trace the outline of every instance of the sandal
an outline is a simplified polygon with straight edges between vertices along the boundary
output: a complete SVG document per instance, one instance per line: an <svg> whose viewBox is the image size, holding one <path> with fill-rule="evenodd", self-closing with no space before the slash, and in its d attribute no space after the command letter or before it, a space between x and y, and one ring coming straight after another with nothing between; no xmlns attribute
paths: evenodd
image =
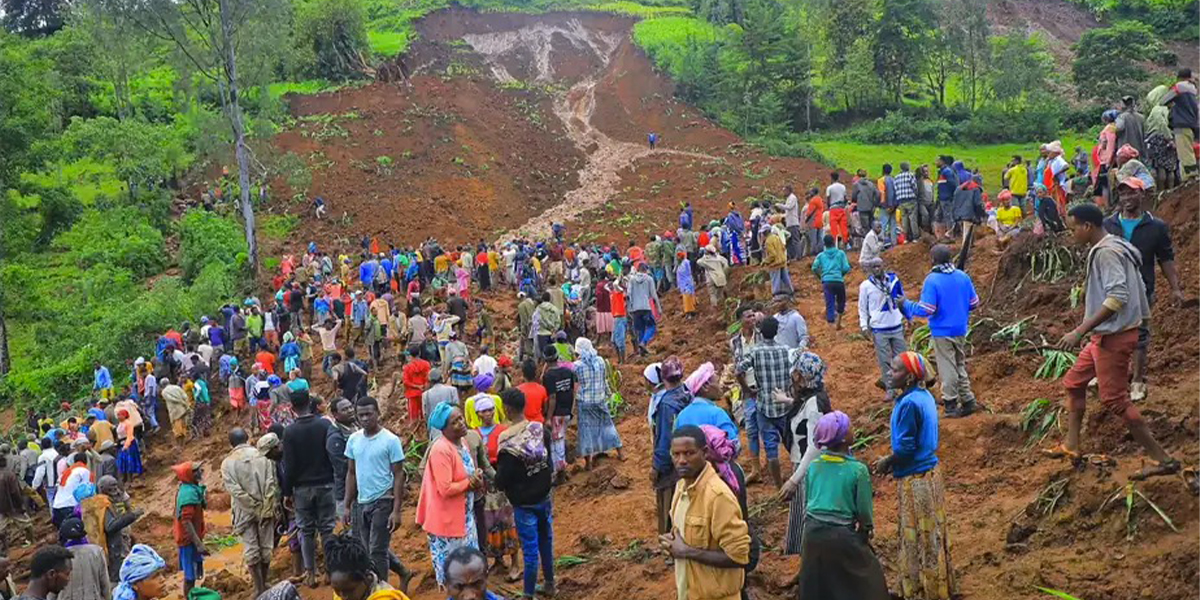
<svg viewBox="0 0 1200 600"><path fill-rule="evenodd" d="M1079 461L1080 457L1079 453L1072 451L1065 447L1065 445L1060 444L1052 448L1044 449L1041 451L1043 455L1052 458L1068 458L1074 461Z"/></svg>
<svg viewBox="0 0 1200 600"><path fill-rule="evenodd" d="M1170 475L1172 475L1180 472L1182 468L1181 462L1176 459L1170 459L1167 461L1161 462L1152 466L1146 467L1131 475L1130 479L1134 481L1142 481L1152 477Z"/></svg>

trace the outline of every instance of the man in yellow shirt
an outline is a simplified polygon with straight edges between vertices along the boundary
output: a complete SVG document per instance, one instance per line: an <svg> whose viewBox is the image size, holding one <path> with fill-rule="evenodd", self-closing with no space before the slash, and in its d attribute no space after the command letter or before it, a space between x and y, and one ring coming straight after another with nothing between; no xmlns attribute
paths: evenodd
<svg viewBox="0 0 1200 600"><path fill-rule="evenodd" d="M671 443L671 457L680 478L676 485L672 505L672 532L660 536L660 544L675 560L675 576L678 600L701 598L716 600L738 600L745 581L745 566L750 560L751 537L736 496L730 487L706 459L707 441L705 433L698 426L682 426L674 431Z"/></svg>
<svg viewBox="0 0 1200 600"><path fill-rule="evenodd" d="M1026 196L1029 189L1028 168L1026 162L1018 155L1014 155L1012 160L1004 173L1003 177L1008 189L1017 200L1020 204Z"/></svg>

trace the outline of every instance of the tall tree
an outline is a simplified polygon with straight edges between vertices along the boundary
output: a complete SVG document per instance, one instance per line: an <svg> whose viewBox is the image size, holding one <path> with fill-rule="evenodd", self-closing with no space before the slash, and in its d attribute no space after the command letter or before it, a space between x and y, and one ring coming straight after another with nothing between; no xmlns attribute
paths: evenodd
<svg viewBox="0 0 1200 600"><path fill-rule="evenodd" d="M61 29L64 24L64 13L67 8L67 0L0 0L0 18L7 30L31 37L36 37L49 35Z"/></svg>
<svg viewBox="0 0 1200 600"><path fill-rule="evenodd" d="M945 30L939 27L933 33L924 53L923 66L924 83L928 92L933 98L936 105L942 107L946 107L946 91L951 76L957 71L957 61L951 47L949 38Z"/></svg>
<svg viewBox="0 0 1200 600"><path fill-rule="evenodd" d="M824 91L835 99L840 98L848 110L857 107L870 93L863 94L863 86L875 86L877 82L874 72L873 44L876 25L872 0L820 0L815 8L817 19L822 25L819 30L821 62L820 69L823 80L831 83Z"/></svg>
<svg viewBox="0 0 1200 600"><path fill-rule="evenodd" d="M247 135L240 98L242 82L239 77L239 54L244 48L271 36L267 32L280 30L278 21L287 14L288 6L284 0L141 0L142 7L135 13L137 21L144 30L173 44L202 77L216 85L224 112L232 131L235 155L238 166L239 198L251 270L256 274L259 267L254 208L251 200L250 157L246 139Z"/></svg>
<svg viewBox="0 0 1200 600"><path fill-rule="evenodd" d="M970 110L974 112L985 95L988 71L991 59L990 28L986 14L987 0L948 0L948 18L942 25L947 31L951 49L958 58L963 78L963 99Z"/></svg>
<svg viewBox="0 0 1200 600"><path fill-rule="evenodd" d="M1075 85L1081 96L1102 101L1110 101L1123 95L1135 93L1148 78L1148 72L1138 63L1152 59L1162 44L1147 25L1133 21L1124 21L1107 28L1092 29L1084 33L1075 47L1076 56L1072 65L1072 75Z"/></svg>
<svg viewBox="0 0 1200 600"><path fill-rule="evenodd" d="M997 100L1007 104L1022 100L1043 87L1047 79L1047 75L1053 67L1053 59L1045 49L1045 45L1037 34L1031 34L1014 27L1007 35L992 39L992 68L990 74L990 83L992 92Z"/></svg>
<svg viewBox="0 0 1200 600"><path fill-rule="evenodd" d="M933 36L936 21L930 0L883 0L881 14L873 48L876 73L890 94L894 104L900 104L906 82L916 77L921 72L921 59Z"/></svg>

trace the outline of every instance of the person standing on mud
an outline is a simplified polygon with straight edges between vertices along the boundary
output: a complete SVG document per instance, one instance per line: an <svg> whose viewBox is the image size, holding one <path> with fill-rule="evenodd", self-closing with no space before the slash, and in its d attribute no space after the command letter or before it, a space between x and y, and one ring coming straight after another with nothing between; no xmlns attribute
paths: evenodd
<svg viewBox="0 0 1200 600"><path fill-rule="evenodd" d="M284 473L282 491L287 507L294 507L301 534L301 552L305 569L304 578L308 587L316 587L316 538L319 531L323 543L331 537L336 521L336 510L333 492L333 469L324 445L331 423L312 414L312 400L308 393L292 394L292 406L298 418L286 428L282 436Z"/></svg>
<svg viewBox="0 0 1200 600"><path fill-rule="evenodd" d="M1132 244L1141 254L1140 270L1149 306L1153 308L1155 287L1155 262L1160 265L1171 289L1172 301L1178 305L1185 301L1175 262L1169 227L1165 222L1155 217L1143 208L1147 193L1141 180L1134 176L1118 184L1116 192L1120 201L1120 211L1112 215L1104 221L1104 228L1108 233L1119 236ZM1139 326L1138 344L1134 354L1132 381L1130 385L1130 397L1133 402L1138 402L1146 397L1145 370L1150 331L1148 320Z"/></svg>
<svg viewBox="0 0 1200 600"><path fill-rule="evenodd" d="M770 275L772 295L790 294L794 291L787 268L787 262L791 256L790 249L793 237L789 236L788 249L785 249L784 241L775 227L768 225L761 230L765 233L763 266L767 269ZM777 220L776 216L773 220Z"/></svg>
<svg viewBox="0 0 1200 600"><path fill-rule="evenodd" d="M961 418L975 413L977 409L976 399L972 390L966 364L968 322L971 313L980 303L970 276L954 266L950 247L938 243L931 250L932 270L924 281L919 302L905 300L905 310L913 317L928 318L941 385L942 400L947 418Z"/></svg>
<svg viewBox="0 0 1200 600"><path fill-rule="evenodd" d="M788 242L786 250L786 260L795 260L800 258L801 231L800 204L798 198L794 193L792 186L788 185L782 189L786 199L785 203L776 207L784 212L784 221L788 236Z"/></svg>
<svg viewBox="0 0 1200 600"><path fill-rule="evenodd" d="M949 600L958 594L957 580L951 562L945 502L945 488L937 454L939 443L937 404L925 386L930 377L927 361L919 353L907 351L894 358L889 369L889 387L898 390L890 421L892 453L875 463L876 472L883 474L891 473L897 480L899 544L898 570L900 574L901 596L906 599Z"/></svg>
<svg viewBox="0 0 1200 600"><path fill-rule="evenodd" d="M782 479L778 452L787 424L787 415L791 401L784 401L791 387L790 365L788 348L775 341L780 326L775 317L767 317L758 324L762 340L747 351L736 367L738 382L750 389L757 399L756 413L759 432L762 436L764 452L768 463L768 471L776 490L782 486ZM751 369L754 377L753 382L746 378Z"/></svg>
<svg viewBox="0 0 1200 600"><path fill-rule="evenodd" d="M1102 210L1094 204L1080 204L1069 211L1073 239L1078 243L1090 245L1087 263L1083 322L1063 337L1057 345L1064 350L1073 350L1089 334L1090 339L1063 380L1068 396L1069 416L1066 443L1048 452L1053 456L1070 458L1074 462L1080 462L1080 437L1086 406L1088 383L1093 378L1098 379L1099 395L1104 407L1122 418L1131 435L1157 464L1143 469L1130 477L1135 480L1180 472L1181 462L1169 455L1156 440L1137 408L1130 401L1128 387L1129 364L1138 344L1139 327L1149 319L1150 309L1141 272L1142 257L1135 247L1121 237L1104 231Z"/></svg>
<svg viewBox="0 0 1200 600"><path fill-rule="evenodd" d="M678 477L670 507L676 527L670 532L659 536L660 545L674 560L675 582L679 598L709 598L719 600L737 600L745 583L745 566L750 560L751 536L736 495L707 459L707 436L698 426L683 426L673 432L670 446L673 465Z"/></svg>
<svg viewBox="0 0 1200 600"><path fill-rule="evenodd" d="M656 332L656 321L653 313L655 305L660 303L653 279L648 272L648 265L643 262L638 265L636 271L629 276L627 287L628 309L632 321L635 345L638 352L644 356L648 354L647 346L654 337Z"/></svg>
<svg viewBox="0 0 1200 600"><path fill-rule="evenodd" d="M256 596L267 589L268 569L274 545L274 537L279 495L279 484L277 480L273 461L266 457L265 452L249 444L249 437L244 429L236 427L229 432L229 441L234 450L222 461L220 469L226 491L230 494L233 514L232 527L243 546L245 560L252 579Z"/></svg>
<svg viewBox="0 0 1200 600"><path fill-rule="evenodd" d="M858 293L858 311L860 328L865 336L870 336L873 341L881 375L875 384L882 389L888 389L887 382L891 362L898 354L907 350L904 334L904 315L902 309L904 298L903 287L896 274L885 270L882 258L874 257L859 262L869 276L860 285Z"/></svg>

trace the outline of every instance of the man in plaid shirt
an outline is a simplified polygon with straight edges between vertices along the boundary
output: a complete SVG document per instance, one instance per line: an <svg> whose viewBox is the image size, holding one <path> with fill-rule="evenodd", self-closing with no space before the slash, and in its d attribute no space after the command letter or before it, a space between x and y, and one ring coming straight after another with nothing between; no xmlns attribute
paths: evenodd
<svg viewBox="0 0 1200 600"><path fill-rule="evenodd" d="M792 401L788 397L791 379L788 349L774 341L780 324L774 317L767 317L758 324L762 340L747 351L737 365L737 371L739 382L753 391L757 399L756 418L768 464L768 471L777 490L782 483L778 451L782 436L787 426L787 413ZM748 385L744 375L752 368L754 375L753 385Z"/></svg>
<svg viewBox="0 0 1200 600"><path fill-rule="evenodd" d="M894 178L895 196L895 202L890 204L891 207L898 207L902 212L900 230L905 234L907 243L915 242L919 237L917 206L918 194L918 181L908 162L900 162L900 173Z"/></svg>

